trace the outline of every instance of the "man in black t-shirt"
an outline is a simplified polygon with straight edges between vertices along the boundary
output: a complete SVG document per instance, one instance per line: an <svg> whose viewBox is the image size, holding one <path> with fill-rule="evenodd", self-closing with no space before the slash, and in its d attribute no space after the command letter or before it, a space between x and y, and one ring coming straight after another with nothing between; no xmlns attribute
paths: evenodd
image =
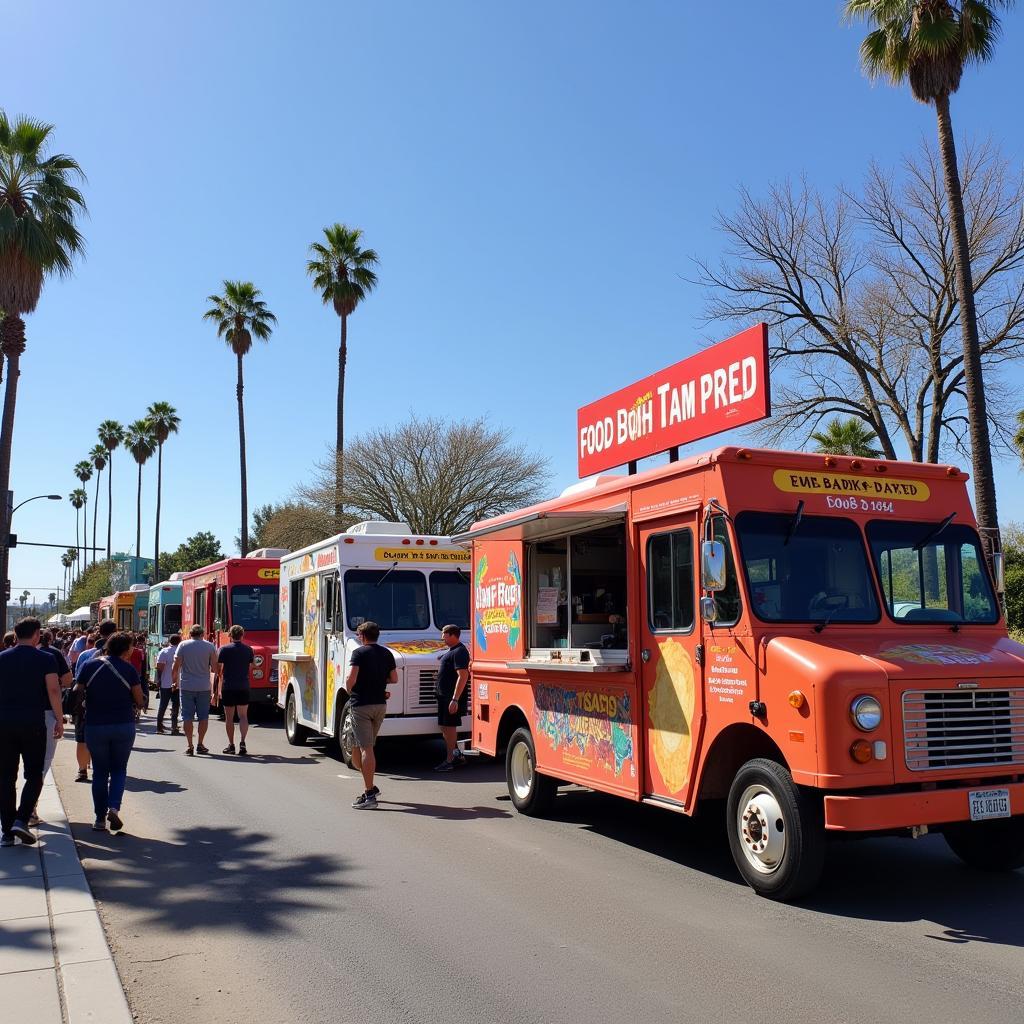
<svg viewBox="0 0 1024 1024"><path fill-rule="evenodd" d="M446 747L446 758L433 769L440 772L449 772L466 761L457 745L457 732L467 708L470 659L468 650L461 641L461 629L455 625L446 625L442 631L442 638L448 650L440 657L436 688L438 707L438 721Z"/></svg>
<svg viewBox="0 0 1024 1024"><path fill-rule="evenodd" d="M54 714L53 734L58 740L63 733L63 720L56 662L52 656L37 649L41 627L39 619L25 617L15 625L15 646L0 653L0 846L13 846L16 837L26 844L35 844L36 838L27 825L41 792L46 745L46 724L45 713L48 707ZM17 778L20 761L24 762L24 784L19 805L17 801Z"/></svg>
<svg viewBox="0 0 1024 1024"><path fill-rule="evenodd" d="M241 625L235 624L230 629L231 642L218 650L218 668L215 692L215 703L219 700L223 705L228 744L223 753L232 755L236 752L234 741L234 717L237 710L239 723L240 741L237 753L241 756L247 755L246 738L249 729L248 706L250 699L250 666L254 660L253 649L242 642L245 630Z"/></svg>
<svg viewBox="0 0 1024 1024"><path fill-rule="evenodd" d="M352 758L353 766L362 773L365 788L363 794L351 805L356 809L376 809L379 790L374 783L375 762L374 743L385 717L387 700L390 695L387 686L397 681L396 663L391 650L377 643L381 631L375 622L367 621L359 625L356 631L363 644L352 652L346 686L355 739Z"/></svg>

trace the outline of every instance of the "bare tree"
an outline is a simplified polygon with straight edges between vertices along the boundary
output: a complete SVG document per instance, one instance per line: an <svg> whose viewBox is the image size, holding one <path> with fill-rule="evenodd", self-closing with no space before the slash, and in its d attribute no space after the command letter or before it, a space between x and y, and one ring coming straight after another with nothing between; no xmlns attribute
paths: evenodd
<svg viewBox="0 0 1024 1024"><path fill-rule="evenodd" d="M773 383L773 417L759 429L768 443L805 443L826 416L858 417L874 430L886 458L896 458L899 446L914 460L935 462L950 452L970 453L952 231L939 155L925 143L917 155L904 161L899 176L872 164L860 191L840 189L828 198L805 183L776 185L763 200L742 188L736 212L718 215L718 224L731 243L718 267L698 260L699 281L707 290L707 320L743 324L763 318L772 328L771 360L787 376ZM1010 445L1013 419L1007 415L1007 386L999 371L1024 353L1024 183L991 144L966 147L962 170L981 349L993 436L1001 447Z"/></svg>
<svg viewBox="0 0 1024 1024"><path fill-rule="evenodd" d="M548 461L512 441L509 429L490 426L484 418L452 422L438 418L413 416L407 422L364 432L347 448L343 465L345 512L357 518L407 522L415 533L449 535L468 529L475 521L506 512L540 499L549 476ZM311 482L298 487L297 500L311 511L334 514L336 457L331 449Z"/></svg>

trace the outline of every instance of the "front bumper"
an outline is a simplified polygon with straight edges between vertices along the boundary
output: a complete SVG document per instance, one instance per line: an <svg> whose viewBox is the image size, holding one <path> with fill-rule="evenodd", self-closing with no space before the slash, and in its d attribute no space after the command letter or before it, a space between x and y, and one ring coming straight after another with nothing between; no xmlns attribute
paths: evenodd
<svg viewBox="0 0 1024 1024"><path fill-rule="evenodd" d="M1009 790L1011 811L1014 816L1024 815L1024 782L1012 784L982 782L966 786L947 789L871 795L843 794L825 795L825 828L834 831L861 832L884 831L923 825L936 825L969 820L968 792L992 788L1005 788Z"/></svg>

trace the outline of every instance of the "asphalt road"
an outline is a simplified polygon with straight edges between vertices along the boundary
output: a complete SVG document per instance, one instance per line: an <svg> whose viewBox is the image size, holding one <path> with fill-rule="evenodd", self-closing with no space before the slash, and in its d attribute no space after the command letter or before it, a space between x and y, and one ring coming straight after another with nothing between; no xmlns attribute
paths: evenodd
<svg viewBox="0 0 1024 1024"><path fill-rule="evenodd" d="M73 744L62 742L54 769L134 1012L143 1024L292 1024L506 1022L546 1024L773 1021L796 1022L1018 1022L1024 1012L1024 873L986 877L960 866L937 836L914 842L888 839L835 844L820 893L800 907L760 900L738 880L721 833L676 815L574 788L561 792L549 820L521 818L510 807L500 766L482 760L451 776L430 773L439 751L433 743L384 744L380 752L382 804L374 813L349 809L360 788L355 775L319 747L290 748L275 720L253 728L249 760L223 756L185 758L181 738L155 735L151 716L138 735L123 812L128 830L119 836L92 833L89 786L74 784ZM223 726L213 721L210 749L223 747Z"/></svg>

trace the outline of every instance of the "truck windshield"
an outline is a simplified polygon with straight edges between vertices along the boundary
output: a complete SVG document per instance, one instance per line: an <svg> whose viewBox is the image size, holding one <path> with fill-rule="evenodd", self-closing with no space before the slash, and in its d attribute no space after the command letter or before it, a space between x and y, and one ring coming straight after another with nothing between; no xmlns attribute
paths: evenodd
<svg viewBox="0 0 1024 1024"><path fill-rule="evenodd" d="M794 513L743 512L736 517L736 528L753 611L763 621L784 622L876 622L880 615L861 533L856 524L849 519L802 515L794 530Z"/></svg>
<svg viewBox="0 0 1024 1024"><path fill-rule="evenodd" d="M230 621L232 625L241 625L247 632L276 631L278 627L278 588L276 584L233 586L231 592L231 616Z"/></svg>
<svg viewBox="0 0 1024 1024"><path fill-rule="evenodd" d="M867 525L867 534L889 614L898 622L995 623L999 615L988 577L982 566L982 555L977 533L969 526L949 524L936 534L935 523L872 521Z"/></svg>
<svg viewBox="0 0 1024 1024"><path fill-rule="evenodd" d="M361 623L368 620L377 623L381 630L425 630L430 626L426 581L422 572L411 570L349 570L344 576L345 598L345 613L348 627L353 630Z"/></svg>
<svg viewBox="0 0 1024 1024"><path fill-rule="evenodd" d="M434 624L438 629L442 629L447 625L455 625L462 629L467 629L469 625L470 578L467 572L445 571L435 571L429 575L429 582Z"/></svg>

